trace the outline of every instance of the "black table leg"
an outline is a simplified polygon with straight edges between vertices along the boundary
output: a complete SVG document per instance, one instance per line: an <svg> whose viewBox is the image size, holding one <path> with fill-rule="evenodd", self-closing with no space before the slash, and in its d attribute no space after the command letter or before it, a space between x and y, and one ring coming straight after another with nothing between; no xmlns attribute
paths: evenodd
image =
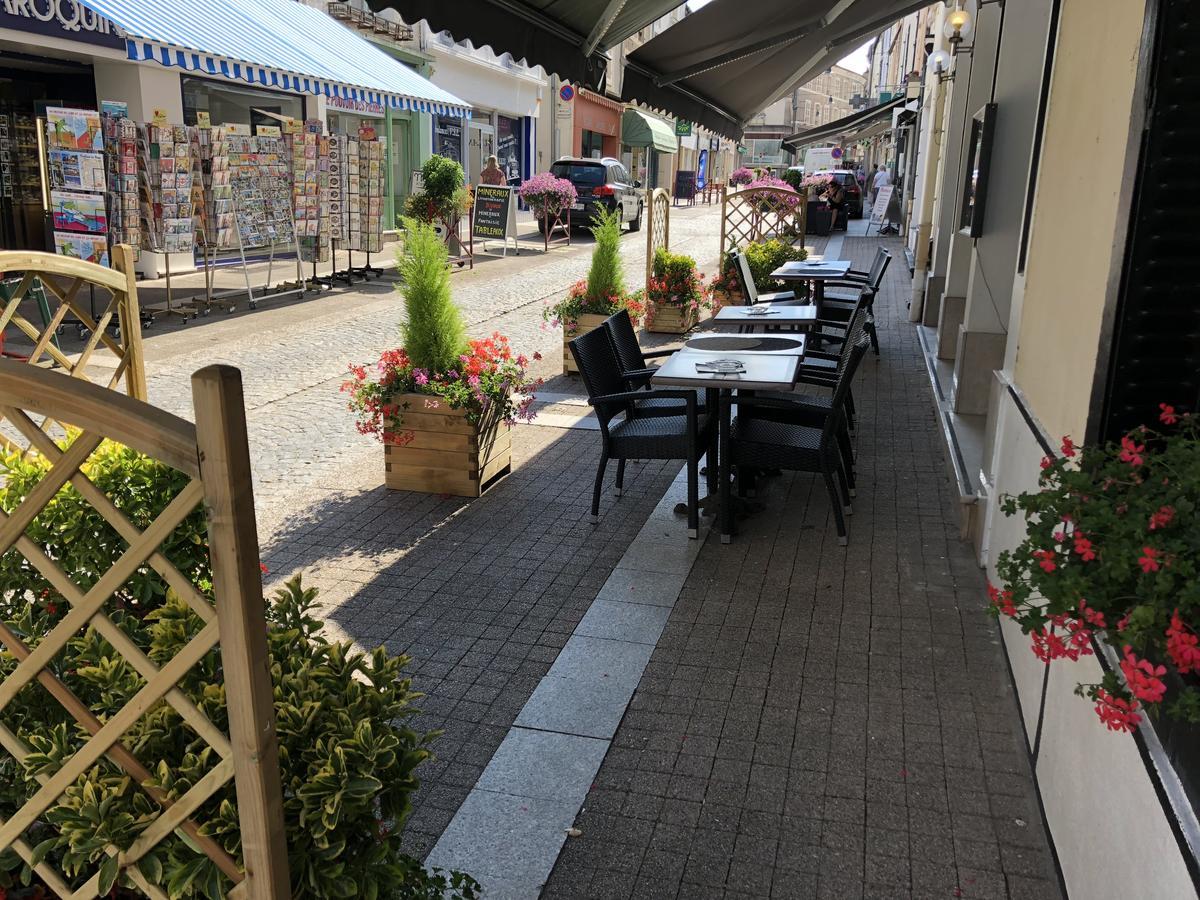
<svg viewBox="0 0 1200 900"><path fill-rule="evenodd" d="M719 452L717 431L712 431L710 435L706 452L706 466L707 488L708 496L716 494L719 482ZM720 404L720 391L710 388L705 389L705 405L710 415L715 413L719 414Z"/></svg>
<svg viewBox="0 0 1200 900"><path fill-rule="evenodd" d="M733 514L730 493L731 470L729 446L731 426L731 392L721 390L719 402L719 439L718 454L719 476L719 516L722 543L730 543L733 529Z"/></svg>

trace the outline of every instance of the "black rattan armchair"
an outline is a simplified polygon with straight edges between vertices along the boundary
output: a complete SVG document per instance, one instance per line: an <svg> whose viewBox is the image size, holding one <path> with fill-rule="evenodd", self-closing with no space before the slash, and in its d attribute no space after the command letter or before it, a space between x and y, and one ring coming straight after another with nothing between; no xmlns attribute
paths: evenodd
<svg viewBox="0 0 1200 900"><path fill-rule="evenodd" d="M690 390L629 390L608 328L598 328L572 340L569 344L600 425L602 440L601 456L594 486L591 511L592 522L598 521L600 496L606 466L610 459L617 459L616 489L619 495L623 485L624 466L627 459L684 459L687 463L689 537L697 538L699 530L699 458L711 441L713 421L708 415L701 413L695 392ZM679 415L640 415L641 407L648 402L666 400L680 404Z"/></svg>
<svg viewBox="0 0 1200 900"><path fill-rule="evenodd" d="M676 351L672 349L646 352L640 347L632 322L626 310L622 310L606 319L604 325L609 331L625 379L630 390L648 386L655 369L647 365L647 360L671 355ZM637 404L637 416L684 415L684 404L678 399L660 398L645 399ZM702 396L698 393L699 412L705 412Z"/></svg>
<svg viewBox="0 0 1200 900"><path fill-rule="evenodd" d="M867 282L844 289L827 290L821 313L826 319L836 321L848 321L861 301L866 305L866 331L869 335L872 347L876 356L880 356L880 350L873 312L873 305L885 273L892 259L892 255L881 247L871 268Z"/></svg>
<svg viewBox="0 0 1200 900"><path fill-rule="evenodd" d="M786 402L755 396L737 395L738 416L734 419L730 444L731 462L738 470L739 482L746 470L779 469L819 473L823 476L834 513L839 545L847 545L845 515L851 512L849 490L836 435L845 415L845 397L854 374L868 345L865 335L851 347L845 372L833 394L830 409L821 428L775 421L762 417L761 413L767 409L786 407Z"/></svg>

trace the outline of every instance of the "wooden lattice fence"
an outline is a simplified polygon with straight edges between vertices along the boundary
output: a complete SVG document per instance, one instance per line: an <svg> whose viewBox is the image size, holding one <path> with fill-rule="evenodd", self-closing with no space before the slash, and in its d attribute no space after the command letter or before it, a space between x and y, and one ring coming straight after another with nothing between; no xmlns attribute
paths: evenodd
<svg viewBox="0 0 1200 900"><path fill-rule="evenodd" d="M102 370L101 383L138 399L146 399L146 385L133 252L127 245L117 245L112 250L113 268L109 268L56 254L18 251L0 251L0 279L20 278L0 314L0 333L8 334L15 328L34 344L28 352L28 362L34 366L57 367L77 378L93 378L92 372ZM72 357L62 352L54 338L60 326L71 317L90 332L82 349ZM30 293L39 283L50 308L49 322L35 324L21 309L29 306ZM115 366L89 367L95 352L102 346L114 355ZM108 330L116 325L119 337L113 337Z"/></svg>
<svg viewBox="0 0 1200 900"><path fill-rule="evenodd" d="M759 187L724 193L722 204L720 249L722 257L749 244L777 238L796 244L803 244L806 220L806 195L785 188Z"/></svg>
<svg viewBox="0 0 1200 900"><path fill-rule="evenodd" d="M139 861L174 834L212 862L233 886L228 897L280 900L290 895L278 754L240 373L227 366L210 366L192 376L196 425L78 377L0 358L0 412L43 458L42 477L9 513L0 512L0 554L20 554L32 577L46 580L65 604L62 617L33 645L12 626L0 623L0 644L10 657L0 686L0 746L20 764L33 751L5 712L22 691L44 689L78 726L74 752L38 773L40 789L0 821L0 852L15 851L58 897L100 897L119 876L153 900L165 900L169 891ZM51 812L67 790L97 768L126 777L149 798L140 833L123 850L110 845L91 874L68 876L34 853L29 832L57 834ZM124 541L126 548L100 577L80 577L64 560L52 558L33 540L31 525L60 491L73 489ZM104 440L118 443L182 473L188 482L141 531L81 469ZM171 658L154 660L112 617L119 593L136 573L153 570L201 621ZM161 760L139 758L122 737L165 702L215 755L216 762L187 789L171 794L148 782ZM90 628L112 649L114 656L140 676L140 689L118 709L91 709L70 686L59 655ZM162 551L166 541L201 506L206 517L211 568L211 587L196 573L180 571ZM227 734L179 686L196 666L213 666L218 646L224 681ZM243 865L202 830L215 796L233 778ZM66 437L56 441L44 429L43 418L68 426ZM12 610L23 603L20 590L4 599Z"/></svg>
<svg viewBox="0 0 1200 900"><path fill-rule="evenodd" d="M671 205L671 195L663 188L655 188L650 192L646 206L646 219L645 226L647 237L647 247L645 267L645 277L647 284L651 277L655 251L660 248L669 250L669 221Z"/></svg>

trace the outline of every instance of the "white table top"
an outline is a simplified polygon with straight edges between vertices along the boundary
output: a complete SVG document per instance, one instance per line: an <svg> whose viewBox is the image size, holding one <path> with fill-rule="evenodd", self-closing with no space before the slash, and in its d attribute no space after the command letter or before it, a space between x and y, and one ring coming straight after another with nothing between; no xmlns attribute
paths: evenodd
<svg viewBox="0 0 1200 900"><path fill-rule="evenodd" d="M685 343L684 351L709 354L715 358L736 357L739 353L752 352L765 355L803 357L805 349L806 336L802 333L772 334L768 335L758 334L739 335L728 333L695 335ZM761 342L774 342L793 345L768 349L758 346Z"/></svg>
<svg viewBox="0 0 1200 900"><path fill-rule="evenodd" d="M741 325L752 323L763 325L797 325L810 324L817 319L817 307L811 304L767 303L750 306L723 306L713 318L719 323L734 323ZM764 310L768 311L755 313L750 310Z"/></svg>
<svg viewBox="0 0 1200 900"><path fill-rule="evenodd" d="M819 280L843 278L851 268L851 262L847 260L829 260L815 261L805 260L788 262L771 273L771 277L780 280Z"/></svg>
<svg viewBox="0 0 1200 900"><path fill-rule="evenodd" d="M706 388L787 391L794 386L800 361L798 356L773 354L745 353L715 354L682 350L667 359L651 378L652 386L674 386ZM746 371L739 374L726 374L698 372L695 364L699 362L711 362L714 358L735 359L743 363Z"/></svg>

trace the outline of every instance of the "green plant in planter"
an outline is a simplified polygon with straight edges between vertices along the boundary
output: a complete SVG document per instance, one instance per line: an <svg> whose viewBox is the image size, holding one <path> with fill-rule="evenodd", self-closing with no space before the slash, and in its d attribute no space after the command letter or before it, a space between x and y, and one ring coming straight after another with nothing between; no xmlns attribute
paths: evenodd
<svg viewBox="0 0 1200 900"><path fill-rule="evenodd" d="M626 293L622 260L620 256L621 216L620 211L599 209L594 216L591 230L596 242L587 279L588 299L595 301L608 297L623 297Z"/></svg>
<svg viewBox="0 0 1200 900"><path fill-rule="evenodd" d="M429 873L402 852L400 836L417 784L417 768L429 755L433 734L417 732L408 725L416 697L403 673L407 660L380 649L366 656L320 636L321 622L311 615L317 591L303 588L298 576L278 591L266 610L292 891L295 898L386 897L427 900L448 895L463 900L477 896L477 884L462 874ZM160 809L116 764L102 757L24 831L36 854L75 880L100 870L102 895L133 888L105 846L128 849ZM39 684L20 689L3 710L3 722L33 750L20 764L9 753L0 754L0 811L7 817L39 790L38 776L53 773L84 744L82 730ZM125 541L68 485L53 497L25 534L83 588L92 586L126 549ZM118 588L105 606L111 619L158 665L173 657L202 627L201 619L147 566ZM152 772L149 783L176 800L215 766L216 756L169 705L160 702L123 735L123 742ZM146 528L189 481L187 476L124 447L105 442L81 470L138 528ZM54 674L102 720L110 718L145 682L93 628L76 633L51 664ZM38 644L66 615L69 604L16 552L0 555L0 619L30 645ZM231 886L213 863L176 834L167 838L136 865L172 898L222 898ZM198 507L161 547L161 552L205 594L212 591L204 512ZM219 728L227 728L221 654L214 648L181 679L179 687ZM241 855L235 794L232 780L196 815L206 832L236 859ZM9 454L1 460L0 507L10 513L46 474L46 461ZM33 872L12 850L0 854L0 887L15 898L38 888ZM0 674L12 673L17 660L7 648L0 653Z"/></svg>
<svg viewBox="0 0 1200 900"><path fill-rule="evenodd" d="M1081 684L1076 692L1093 700L1098 717L1113 731L1134 731L1141 719L1141 707L1155 713L1163 703L1170 717L1195 724L1200 722L1200 538L1195 522L1200 506L1200 420L1160 404L1162 431L1139 426L1116 443L1080 448L1064 436L1060 457L1043 459L1038 491L1002 498L1005 515L1024 514L1027 535L1017 548L1000 554L997 569L1003 587L988 587L994 612L1012 618L1030 638L1032 652L1044 661L1075 660L1093 653L1093 639L1104 640L1120 652L1119 670L1108 671L1100 684Z"/></svg>
<svg viewBox="0 0 1200 900"><path fill-rule="evenodd" d="M783 283L770 277L770 273L790 261L799 261L807 258L807 251L802 247L798 247L779 239L771 239L764 242L748 244L744 249L755 286L759 292L781 290L785 287Z"/></svg>
<svg viewBox="0 0 1200 900"><path fill-rule="evenodd" d="M441 219L452 222L470 209L471 198L465 186L465 176L460 163L434 154L421 166L423 189L412 194L405 200L405 216L428 223Z"/></svg>
<svg viewBox="0 0 1200 900"><path fill-rule="evenodd" d="M552 327L562 324L567 331L572 331L581 315L592 314L609 316L625 308L636 321L644 312L641 292L628 293L624 281L623 263L620 256L621 219L619 211L608 211L601 209L595 214L591 229L596 241L587 278L574 284L565 298L543 308L543 319Z"/></svg>
<svg viewBox="0 0 1200 900"><path fill-rule="evenodd" d="M452 302L448 250L431 225L410 219L404 219L405 237L403 250L398 259L407 318L401 325L401 332L407 354L414 366L434 372L444 372L454 369L467 344L465 327L459 308Z"/></svg>
<svg viewBox="0 0 1200 900"><path fill-rule="evenodd" d="M707 303L708 291L702 281L703 276L697 273L695 260L690 256L670 252L665 248L657 248L652 265L652 274L647 284L646 298L660 306L671 306L694 312Z"/></svg>

